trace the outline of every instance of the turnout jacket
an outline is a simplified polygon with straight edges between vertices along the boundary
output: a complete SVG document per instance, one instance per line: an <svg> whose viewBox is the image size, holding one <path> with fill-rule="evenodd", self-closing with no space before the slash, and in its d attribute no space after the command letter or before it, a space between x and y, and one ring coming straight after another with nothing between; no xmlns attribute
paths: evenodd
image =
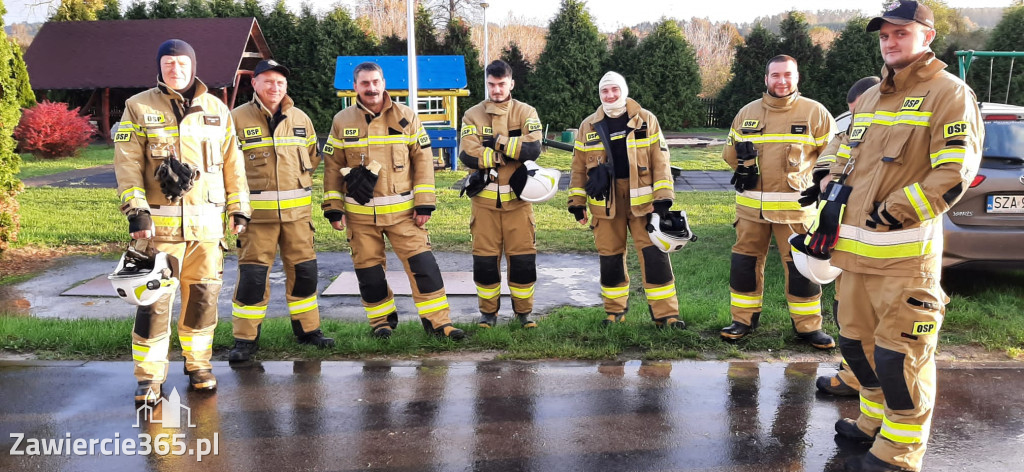
<svg viewBox="0 0 1024 472"><path fill-rule="evenodd" d="M311 215L312 175L321 160L316 149L316 135L311 121L306 114L294 106L292 99L287 94L280 104L280 120L272 131L270 124L273 114L261 102L255 93L251 101L236 108L232 112L237 135L240 142L250 194L250 202L253 209L252 222L289 222L309 219Z"/></svg>
<svg viewBox="0 0 1024 472"><path fill-rule="evenodd" d="M122 213L129 216L144 210L150 212L156 231L154 240L173 242L223 239L225 215L241 214L247 217L251 214L245 171L235 134L232 117L226 105L207 91L207 87L196 77L194 98L188 104L181 95L158 80L158 86L135 95L127 100L123 117L116 128L114 164ZM175 204L162 193L155 171L164 160L173 157L198 168L199 174L192 188Z"/></svg>
<svg viewBox="0 0 1024 472"><path fill-rule="evenodd" d="M734 169L738 166L735 143L752 142L757 152L758 180L757 189L736 193L736 217L754 221L777 223L808 223L813 215L813 206L801 207L797 201L801 191L812 185L812 170L820 153L836 132L836 123L822 104L794 93L786 97L775 97L765 92L761 99L751 102L742 108L733 120L722 157Z"/></svg>
<svg viewBox="0 0 1024 472"><path fill-rule="evenodd" d="M541 151L542 126L535 109L531 106L513 99L500 103L486 100L472 107L464 114L460 137L460 161L468 168L487 173L494 169L498 176L482 191L471 199L474 205L511 210L528 203L518 199L509 186L509 180L513 173L522 166L524 161L536 160ZM485 140L495 142L488 147L483 144Z"/></svg>
<svg viewBox="0 0 1024 472"><path fill-rule="evenodd" d="M393 102L389 94L383 92L384 106L379 116L366 108L356 98L356 103L337 113L333 119L332 128L323 152L325 160L324 212L343 211L349 221L380 226L389 226L412 216L414 208L430 211L434 209L436 201L433 162L430 147L430 139L415 112L407 106ZM365 205L358 204L354 199L345 196L346 190L341 168L370 164L374 160L382 165L375 187L373 199Z"/></svg>
<svg viewBox="0 0 1024 472"><path fill-rule="evenodd" d="M629 117L625 139L630 170L629 183L630 210L633 216L639 217L653 212L653 201L674 199L674 190L667 145L655 115L642 107L634 100L627 98L625 112ZM580 126L575 144L569 188L568 207L588 205L591 213L597 218L608 219L615 217L615 206L608 200L599 201L588 197L584 190L590 169L607 162L611 165L611 157L606 150L611 148L611 138L608 133L603 108L599 107L596 112L585 119Z"/></svg>
<svg viewBox="0 0 1024 472"><path fill-rule="evenodd" d="M871 274L916 277L938 277L943 249L942 215L960 198L976 174L980 164L984 129L974 92L961 80L945 71L946 65L929 52L898 74L887 66L882 69L882 82L864 93L854 111L854 119L847 137L840 144L830 173L837 180L850 160L853 168L845 182L852 190L840 227L838 244L832 253L832 264L848 271ZM898 222L895 226L876 225L871 217L876 205Z"/></svg>

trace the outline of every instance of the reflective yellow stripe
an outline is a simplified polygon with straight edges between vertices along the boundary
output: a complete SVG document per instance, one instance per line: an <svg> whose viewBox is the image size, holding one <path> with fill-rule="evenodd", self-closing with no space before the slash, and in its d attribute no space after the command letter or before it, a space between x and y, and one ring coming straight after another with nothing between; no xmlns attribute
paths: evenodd
<svg viewBox="0 0 1024 472"><path fill-rule="evenodd" d="M510 285L509 287L510 291L512 297L523 299L529 298L533 296L535 292L535 285L531 284L529 287L523 288L514 287Z"/></svg>
<svg viewBox="0 0 1024 472"><path fill-rule="evenodd" d="M375 306L368 306L364 307L368 319L373 319L388 315L396 310L393 297L385 302Z"/></svg>
<svg viewBox="0 0 1024 472"><path fill-rule="evenodd" d="M731 291L731 305L740 308L760 308L763 303L763 296L753 296L738 294Z"/></svg>
<svg viewBox="0 0 1024 472"><path fill-rule="evenodd" d="M846 159L850 158L850 154L851 150L850 146L843 144L841 144L837 153L836 156L840 158L846 158Z"/></svg>
<svg viewBox="0 0 1024 472"><path fill-rule="evenodd" d="M237 193L232 193L227 196L226 203L228 205L235 204L239 204L244 201L248 202L248 195Z"/></svg>
<svg viewBox="0 0 1024 472"><path fill-rule="evenodd" d="M124 203L131 199L135 198L146 199L146 193L144 189L139 187L131 187L122 192L120 195L121 202Z"/></svg>
<svg viewBox="0 0 1024 472"><path fill-rule="evenodd" d="M962 164L966 155L966 150L962 148L946 148L930 155L931 165L934 168L946 163L955 163Z"/></svg>
<svg viewBox="0 0 1024 472"><path fill-rule="evenodd" d="M245 319L262 319L265 317L267 306L259 306L239 305L235 303L232 303L232 316Z"/></svg>
<svg viewBox="0 0 1024 472"><path fill-rule="evenodd" d="M298 137L279 137L274 139L274 144L279 147L289 146L293 146L304 147L308 146L308 142L306 138Z"/></svg>
<svg viewBox="0 0 1024 472"><path fill-rule="evenodd" d="M484 148L482 156L480 160L480 168L489 168L494 167L495 160L494 157L494 150L490 148Z"/></svg>
<svg viewBox="0 0 1024 472"><path fill-rule="evenodd" d="M653 201L653 194L647 194L639 196L630 198L630 204L633 206L642 205Z"/></svg>
<svg viewBox="0 0 1024 472"><path fill-rule="evenodd" d="M493 200L498 199L498 193L492 190L482 190L475 196L478 197ZM508 193L501 193L501 201L505 202L510 201L516 198L514 194Z"/></svg>
<svg viewBox="0 0 1024 472"><path fill-rule="evenodd" d="M824 164L828 164L837 162L835 154L827 154L819 156L816 162L816 167L821 166Z"/></svg>
<svg viewBox="0 0 1024 472"><path fill-rule="evenodd" d="M446 309L449 307L446 296L442 296L437 298L416 303L419 315L421 316Z"/></svg>
<svg viewBox="0 0 1024 472"><path fill-rule="evenodd" d="M591 205L600 206L605 206L607 200L597 200L593 198L588 196L587 198L587 202Z"/></svg>
<svg viewBox="0 0 1024 472"><path fill-rule="evenodd" d="M871 418L878 419L883 419L884 415L884 409L883 405L867 400L862 394L860 397L860 409L862 413Z"/></svg>
<svg viewBox="0 0 1024 472"><path fill-rule="evenodd" d="M588 146L584 145L584 143L579 141L575 141L574 149L584 152L597 151L603 151L604 149L603 144L599 142L593 145Z"/></svg>
<svg viewBox="0 0 1024 472"><path fill-rule="evenodd" d="M162 227L180 227L182 224L182 217L176 217L152 216L151 218L155 226Z"/></svg>
<svg viewBox="0 0 1024 472"><path fill-rule="evenodd" d="M415 186L413 190L414 195L420 193L429 193L433 194L436 193L434 185L430 184L421 184Z"/></svg>
<svg viewBox="0 0 1024 472"><path fill-rule="evenodd" d="M815 141L816 145L821 146L828 143L828 142L830 138L830 134L826 134L826 135L819 137L815 138Z"/></svg>
<svg viewBox="0 0 1024 472"><path fill-rule="evenodd" d="M477 293L480 298L488 299L492 299L500 295L500 285L490 288L483 287L479 285L476 285Z"/></svg>
<svg viewBox="0 0 1024 472"><path fill-rule="evenodd" d="M628 291L629 289L628 285L621 287L607 287L602 285L601 288L602 296L606 298L613 299L620 298L628 295Z"/></svg>
<svg viewBox="0 0 1024 472"><path fill-rule="evenodd" d="M213 336L211 335L203 335L201 336L179 336L179 340L183 351L198 352L212 350Z"/></svg>
<svg viewBox="0 0 1024 472"><path fill-rule="evenodd" d="M304 313L318 308L317 298L315 295L304 299L288 303L288 306L290 314L295 314Z"/></svg>
<svg viewBox="0 0 1024 472"><path fill-rule="evenodd" d="M132 343L132 356L135 361L142 362L158 362L167 360L167 352L169 348L170 339L169 336L150 344L153 346L144 346L136 343Z"/></svg>
<svg viewBox="0 0 1024 472"><path fill-rule="evenodd" d="M243 141L241 149L245 151L257 148L266 147L274 147L274 142L273 138L265 137L258 141Z"/></svg>
<svg viewBox="0 0 1024 472"><path fill-rule="evenodd" d="M324 201L333 200L340 200L342 199L342 195L340 192L336 191L328 191L324 193Z"/></svg>
<svg viewBox="0 0 1024 472"><path fill-rule="evenodd" d="M895 442L908 444L923 443L925 434L924 429L922 425L915 425L893 422L887 418L883 418L883 424L879 433L884 437Z"/></svg>
<svg viewBox="0 0 1024 472"><path fill-rule="evenodd" d="M676 296L676 289L674 284L663 286L658 287L645 288L645 292L647 296L648 300L660 300L670 298Z"/></svg>
<svg viewBox="0 0 1024 472"><path fill-rule="evenodd" d="M796 302L788 303L788 307L791 314L798 315L817 315L821 313L820 301L812 301L810 302Z"/></svg>
<svg viewBox="0 0 1024 472"><path fill-rule="evenodd" d="M627 148L639 148L648 147L659 140L659 133L655 133L655 134L646 138L638 139L627 139Z"/></svg>
<svg viewBox="0 0 1024 472"><path fill-rule="evenodd" d="M586 191L582 188L569 188L568 191L569 196L586 196Z"/></svg>
<svg viewBox="0 0 1024 472"><path fill-rule="evenodd" d="M377 215L397 213L410 210L414 207L414 200L409 200L404 202L393 204L377 206L363 206L345 201L345 211L356 214L367 215L379 214Z"/></svg>
<svg viewBox="0 0 1024 472"><path fill-rule="evenodd" d="M515 158L516 146L518 145L519 137L511 137L508 142L506 146L506 150L505 154L510 158Z"/></svg>
<svg viewBox="0 0 1024 472"><path fill-rule="evenodd" d="M798 211L802 208L798 201L800 194L796 192L767 192L746 191L736 194L736 205L758 209L776 211Z"/></svg>
<svg viewBox="0 0 1024 472"><path fill-rule="evenodd" d="M773 134L751 135L745 135L735 134L735 140L739 142L766 143L780 143L803 144L814 146L819 145L813 137L805 135L795 134Z"/></svg>
<svg viewBox="0 0 1024 472"><path fill-rule="evenodd" d="M275 210L279 209L283 210L303 206L307 206L311 204L311 196L306 196L292 199L267 201L265 200L254 200L250 202L251 205L254 210Z"/></svg>
<svg viewBox="0 0 1024 472"><path fill-rule="evenodd" d="M933 112L904 111L896 112L875 111L871 121L872 124L878 124L884 126L891 126L899 124L928 127L930 126L930 119Z"/></svg>
<svg viewBox="0 0 1024 472"><path fill-rule="evenodd" d="M839 239L835 250L854 254L875 259L889 259L921 256L932 252L932 241L919 242L915 242L885 246L877 246L862 242L848 239Z"/></svg>
<svg viewBox="0 0 1024 472"><path fill-rule="evenodd" d="M654 191L662 189L674 190L673 184L671 180L660 180L655 182L653 187Z"/></svg>
<svg viewBox="0 0 1024 472"><path fill-rule="evenodd" d="M146 135L148 138L169 137L179 137L178 127L176 125L171 127L159 128L147 129Z"/></svg>
<svg viewBox="0 0 1024 472"><path fill-rule="evenodd" d="M905 193L909 201L914 208L918 216L919 220L923 221L928 219L932 219L936 216L919 183L915 183L910 186L904 188Z"/></svg>

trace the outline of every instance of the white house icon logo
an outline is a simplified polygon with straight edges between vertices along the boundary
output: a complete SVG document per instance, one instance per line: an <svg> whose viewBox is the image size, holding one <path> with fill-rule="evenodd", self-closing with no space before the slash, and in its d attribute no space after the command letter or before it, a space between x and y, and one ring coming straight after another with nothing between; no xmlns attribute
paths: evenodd
<svg viewBox="0 0 1024 472"><path fill-rule="evenodd" d="M154 405L145 404L137 408L136 421L133 427L138 427L145 422L153 424L160 424L165 428L181 428L181 416L183 412L186 416L186 423L189 428L193 428L197 426L192 423L191 410L188 406L181 406L180 397L175 387L167 399L160 397ZM156 419L153 414L158 405L162 406L162 413L160 419Z"/></svg>

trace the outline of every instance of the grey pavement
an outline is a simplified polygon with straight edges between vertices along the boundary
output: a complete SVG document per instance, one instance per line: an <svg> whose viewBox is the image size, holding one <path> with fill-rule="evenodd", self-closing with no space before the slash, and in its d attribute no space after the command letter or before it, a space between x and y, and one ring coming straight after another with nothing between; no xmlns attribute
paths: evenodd
<svg viewBox="0 0 1024 472"><path fill-rule="evenodd" d="M51 269L27 281L9 286L0 286L0 307L42 318L76 319L81 318L117 318L134 316L135 308L115 297L89 296L57 296L70 288L113 271L116 261L96 256L73 256L64 258ZM566 254L542 254L537 255L538 277L535 300L535 313L542 315L561 305L588 306L600 303L600 288L597 273L591 268L597 265L598 255ZM365 315L358 296L320 296L319 303L322 317L351 321L365 321ZM318 288L322 292L339 273L354 270L351 258L347 253L320 252L318 256L319 277ZM272 269L270 277L271 299L267 313L267 317L289 316L284 296L285 275L279 258ZM221 291L218 306L219 316L223 321L231 318L231 300L237 280L237 256L227 255L224 266L224 286ZM479 316L477 297L473 295L449 295L452 319L457 322L471 322ZM472 272L472 256L468 254L434 252L442 272ZM401 320L417 319L415 306L410 296L396 296L396 302ZM511 301L507 295L502 295L501 317L512 316ZM392 270L402 270L402 265L393 253L389 252L387 266Z"/></svg>
<svg viewBox="0 0 1024 472"><path fill-rule="evenodd" d="M0 362L0 470L211 471L371 470L376 471L725 471L742 472L839 471L848 458L866 452L866 448L835 437L833 426L838 419L858 415L857 397L832 398L815 393L814 377L833 373L835 364L683 361L679 362L459 362L419 361L277 361L230 367L221 361L214 364L220 384L216 393L190 391L176 361L164 385L165 399L151 412L137 410L131 399L135 385L130 362ZM923 471L1024 471L1024 409L1018 407L1024 379L1021 363L969 364L940 365L937 374L938 394ZM52 446L77 444L77 451L53 455ZM152 453L141 454L149 437Z"/></svg>

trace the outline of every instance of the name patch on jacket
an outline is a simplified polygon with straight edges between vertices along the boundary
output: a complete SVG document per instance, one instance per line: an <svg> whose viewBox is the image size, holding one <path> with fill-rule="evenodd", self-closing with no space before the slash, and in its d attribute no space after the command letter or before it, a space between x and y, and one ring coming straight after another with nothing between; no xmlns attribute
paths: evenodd
<svg viewBox="0 0 1024 472"><path fill-rule="evenodd" d="M243 129L243 137L246 138L260 137L262 134L262 128L258 127L249 127Z"/></svg>
<svg viewBox="0 0 1024 472"><path fill-rule="evenodd" d="M491 127L482 127L482 135L488 136L492 136L493 134L493 128Z"/></svg>
<svg viewBox="0 0 1024 472"><path fill-rule="evenodd" d="M154 114L148 113L144 115L144 120L145 124L162 124L166 121L163 115L158 113Z"/></svg>
<svg viewBox="0 0 1024 472"><path fill-rule="evenodd" d="M958 121L950 123L944 125L944 138L949 138L955 136L963 136L967 134L968 126L967 121Z"/></svg>
<svg viewBox="0 0 1024 472"><path fill-rule="evenodd" d="M293 131L293 135L297 137L307 137L306 131L307 130L303 127L299 128L294 128Z"/></svg>
<svg viewBox="0 0 1024 472"><path fill-rule="evenodd" d="M358 137L359 133L359 129L357 128L345 128L343 131L343 137Z"/></svg>
<svg viewBox="0 0 1024 472"><path fill-rule="evenodd" d="M791 134L804 134L807 132L808 126L806 125L792 125L791 128Z"/></svg>
<svg viewBox="0 0 1024 472"><path fill-rule="evenodd" d="M913 335L924 335L933 334L937 332L937 322L933 321L927 321L925 322L915 322L913 326Z"/></svg>
<svg viewBox="0 0 1024 472"><path fill-rule="evenodd" d="M919 110L923 103L924 97L907 97L904 101L900 111L904 110L915 111Z"/></svg>
<svg viewBox="0 0 1024 472"><path fill-rule="evenodd" d="M741 128L746 129L752 129L757 128L759 124L759 120L744 120L741 125Z"/></svg>
<svg viewBox="0 0 1024 472"><path fill-rule="evenodd" d="M586 141L590 142L591 141L595 141L599 139L599 135L595 132L591 132L586 134Z"/></svg>
<svg viewBox="0 0 1024 472"><path fill-rule="evenodd" d="M527 132L531 132L541 130L542 126L539 119L531 118L526 121Z"/></svg>
<svg viewBox="0 0 1024 472"><path fill-rule="evenodd" d="M854 141L858 141L862 140L867 128L866 126L856 126L850 129L850 140Z"/></svg>
<svg viewBox="0 0 1024 472"><path fill-rule="evenodd" d="M214 126L221 126L221 120L220 116L214 115L204 115L203 119L205 125Z"/></svg>

